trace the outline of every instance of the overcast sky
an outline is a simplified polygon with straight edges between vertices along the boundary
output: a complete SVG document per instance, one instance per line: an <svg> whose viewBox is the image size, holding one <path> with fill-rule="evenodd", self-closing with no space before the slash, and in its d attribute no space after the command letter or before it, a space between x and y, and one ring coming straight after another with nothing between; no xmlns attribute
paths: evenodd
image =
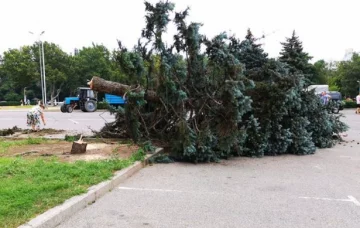
<svg viewBox="0 0 360 228"><path fill-rule="evenodd" d="M240 39L245 36L247 28L251 28L255 36L270 34L264 41L264 48L271 57L276 57L281 49L280 43L290 36L294 28L303 42L305 50L311 54L315 59L340 60L344 57L346 49L352 48L356 51L360 51L359 9L357 0L225 0L218 1L194 0L172 0L176 5L176 11L184 10L188 5L191 9L189 20L204 23L201 32L210 37L224 31L235 33ZM144 0L20 0L0 0L0 53L10 48L18 48L23 45L30 45L38 38L27 31L32 31L38 34L45 29L42 39L59 44L65 52L73 52L74 48L78 48L91 45L92 42L104 45L111 49L117 48L117 39L119 39L128 47L135 45L144 25ZM153 0L149 2L158 2Z"/></svg>

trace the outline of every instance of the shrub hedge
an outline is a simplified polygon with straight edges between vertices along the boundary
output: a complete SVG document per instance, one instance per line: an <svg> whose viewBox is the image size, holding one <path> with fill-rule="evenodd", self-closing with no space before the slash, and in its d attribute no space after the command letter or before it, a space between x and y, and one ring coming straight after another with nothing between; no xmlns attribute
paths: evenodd
<svg viewBox="0 0 360 228"><path fill-rule="evenodd" d="M97 105L97 109L108 109L108 103L106 102L98 102Z"/></svg>
<svg viewBox="0 0 360 228"><path fill-rule="evenodd" d="M6 102L0 102L0 106L19 106L20 104L20 102L18 101L14 102L16 101L8 101Z"/></svg>
<svg viewBox="0 0 360 228"><path fill-rule="evenodd" d="M345 101L347 100L343 101L344 107L345 108L356 108L357 106L355 101Z"/></svg>
<svg viewBox="0 0 360 228"><path fill-rule="evenodd" d="M0 106L20 106L20 102L18 101L8 101L4 102L0 102ZM34 101L29 102L32 104L30 105L34 105L37 103Z"/></svg>

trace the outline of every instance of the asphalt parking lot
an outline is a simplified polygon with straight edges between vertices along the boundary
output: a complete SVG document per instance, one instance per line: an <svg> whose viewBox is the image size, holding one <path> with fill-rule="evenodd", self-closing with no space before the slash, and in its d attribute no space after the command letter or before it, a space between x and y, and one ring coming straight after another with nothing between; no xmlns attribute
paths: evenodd
<svg viewBox="0 0 360 228"><path fill-rule="evenodd" d="M41 122L41 127L66 130L72 132L87 135L91 134L91 130L99 130L103 127L106 122L110 122L114 120L114 116L107 111L101 111L90 113L84 112L77 110L71 113L63 113L58 110L54 110L50 111L45 111L45 119L47 124L45 127ZM0 110L0 128L10 128L14 126L17 126L24 129L29 128L26 124L26 117L27 109L20 109L18 110Z"/></svg>
<svg viewBox="0 0 360 228"><path fill-rule="evenodd" d="M59 228L120 227L193 227L288 228L322 228L326 227L341 228L356 228L360 226L360 144L360 115L356 115L351 109L343 112L346 116L345 120L352 127L344 138L348 141L340 144L333 148L318 150L315 155L305 156L289 156L267 157L258 159L244 158L236 158L215 164L192 164L184 163L160 164L146 167L125 182L96 202L73 216L70 220L60 225Z"/></svg>

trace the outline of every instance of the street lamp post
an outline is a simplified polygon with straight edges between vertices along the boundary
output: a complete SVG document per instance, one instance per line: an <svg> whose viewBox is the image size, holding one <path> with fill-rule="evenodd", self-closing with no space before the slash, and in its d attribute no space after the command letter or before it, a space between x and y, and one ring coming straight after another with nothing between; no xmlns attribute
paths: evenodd
<svg viewBox="0 0 360 228"><path fill-rule="evenodd" d="M43 101L44 99L44 91L43 82L43 78L42 63L41 52L40 37L39 40L39 61L40 67L41 83L42 99Z"/></svg>
<svg viewBox="0 0 360 228"><path fill-rule="evenodd" d="M47 95L46 90L46 80L45 67L45 63L44 50L43 41L42 43L42 55L43 61L42 59L43 67L43 72L44 88L44 99L43 101L46 108L47 106L47 100L46 93Z"/></svg>
<svg viewBox="0 0 360 228"><path fill-rule="evenodd" d="M40 39L41 35L43 35L45 31L43 31L38 35L39 49L39 62L40 66L41 84L42 96L42 100L44 103L45 106L46 104L46 92L45 69L45 65L44 52L43 43ZM34 33L30 31L29 32L29 33L34 35ZM42 52L41 50L42 48Z"/></svg>
<svg viewBox="0 0 360 228"><path fill-rule="evenodd" d="M26 89L27 87L24 87L24 104L27 104Z"/></svg>

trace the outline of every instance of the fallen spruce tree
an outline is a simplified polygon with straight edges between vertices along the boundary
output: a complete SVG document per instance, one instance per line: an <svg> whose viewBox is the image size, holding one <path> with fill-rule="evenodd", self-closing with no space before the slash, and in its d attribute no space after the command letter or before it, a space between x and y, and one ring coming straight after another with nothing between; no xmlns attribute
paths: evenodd
<svg viewBox="0 0 360 228"><path fill-rule="evenodd" d="M312 78L310 58L302 49L302 45L295 34L285 42L279 60L270 59L257 42L250 30L243 42L223 32L210 40L199 32L201 24L197 23L186 24L188 9L174 14L174 19L170 19L174 9L174 4L170 2L160 2L154 5L145 1L146 13L146 26L142 32L142 37L132 51L128 51L120 43L116 58L122 70L133 84L129 85L104 80L99 77L93 77L89 84L93 90L123 96L127 102L125 106L111 111L116 113L116 121L105 125L100 134L104 137L132 138L136 142L147 140L161 141L171 148L172 154L178 159L198 162L213 161L235 155L240 156L255 156L274 155L287 153L296 154L313 154L317 148L333 147L334 143L333 136L346 130L347 126L339 120L339 115L330 114L313 92L305 90ZM174 22L177 30L172 44L166 44L163 39L169 22Z"/></svg>

